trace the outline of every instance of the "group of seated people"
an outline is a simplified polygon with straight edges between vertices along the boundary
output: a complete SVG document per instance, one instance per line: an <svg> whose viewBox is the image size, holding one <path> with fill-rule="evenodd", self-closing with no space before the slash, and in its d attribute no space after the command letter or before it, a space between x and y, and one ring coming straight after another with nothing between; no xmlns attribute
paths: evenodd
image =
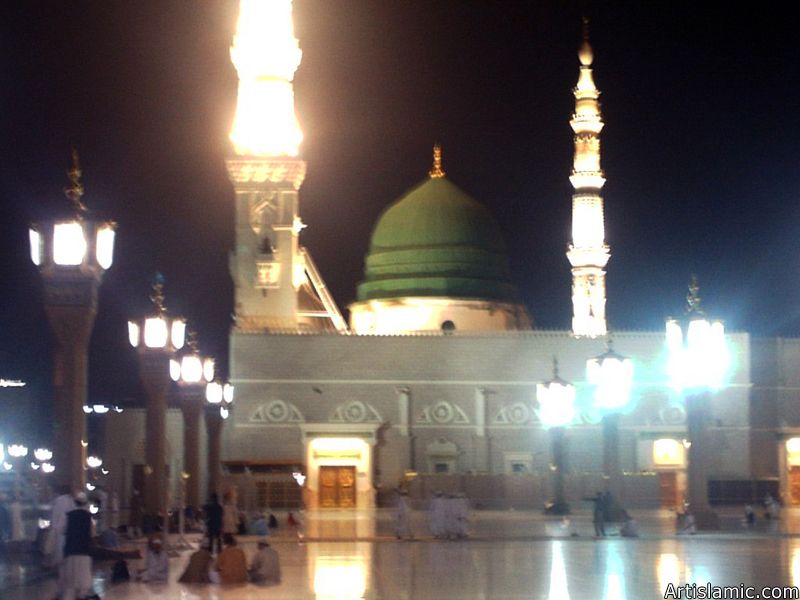
<svg viewBox="0 0 800 600"><path fill-rule="evenodd" d="M227 533L223 539L224 547L215 560L210 551L210 541L205 537L199 549L192 554L185 570L178 581L182 583L207 583L239 584L249 582L263 584L279 584L281 579L281 573L278 554L269 544L265 538L259 539L257 551L248 570L245 552L237 546L236 538ZM149 543L144 569L139 573L142 582L167 582L169 575L169 561L160 538L153 538Z"/></svg>

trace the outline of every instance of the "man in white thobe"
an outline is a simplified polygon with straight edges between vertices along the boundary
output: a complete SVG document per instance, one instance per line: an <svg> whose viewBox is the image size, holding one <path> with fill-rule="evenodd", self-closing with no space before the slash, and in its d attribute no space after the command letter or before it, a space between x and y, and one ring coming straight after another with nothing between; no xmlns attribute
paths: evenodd
<svg viewBox="0 0 800 600"><path fill-rule="evenodd" d="M395 516L395 534L398 540L404 537L413 538L410 527L410 508L409 506L406 492L398 490L398 495Z"/></svg>
<svg viewBox="0 0 800 600"><path fill-rule="evenodd" d="M54 499L51 510L50 529L51 527L50 537L48 541L48 553L50 557L50 564L59 569L59 581L63 581L64 575L63 571L65 538L67 525L67 514L76 508L73 495L69 493L69 486L64 485L59 488L59 495Z"/></svg>
<svg viewBox="0 0 800 600"><path fill-rule="evenodd" d="M279 557L276 551L268 545L266 538L262 538L258 543L258 550L253 557L248 573L251 582L262 584L278 584L281 580L281 571Z"/></svg>

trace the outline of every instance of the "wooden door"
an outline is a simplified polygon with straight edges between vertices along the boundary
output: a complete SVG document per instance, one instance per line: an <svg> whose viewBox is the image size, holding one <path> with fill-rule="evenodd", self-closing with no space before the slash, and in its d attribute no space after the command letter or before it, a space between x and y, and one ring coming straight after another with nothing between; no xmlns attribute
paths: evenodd
<svg viewBox="0 0 800 600"><path fill-rule="evenodd" d="M323 508L351 508L356 506L355 481L355 467L351 466L342 467L334 466L320 466L319 471L319 505Z"/></svg>
<svg viewBox="0 0 800 600"><path fill-rule="evenodd" d="M663 472L659 473L661 497L661 508L674 509L678 506L677 473L673 471L671 472Z"/></svg>
<svg viewBox="0 0 800 600"><path fill-rule="evenodd" d="M800 466L792 466L789 470L789 492L791 504L795 505L800 504Z"/></svg>

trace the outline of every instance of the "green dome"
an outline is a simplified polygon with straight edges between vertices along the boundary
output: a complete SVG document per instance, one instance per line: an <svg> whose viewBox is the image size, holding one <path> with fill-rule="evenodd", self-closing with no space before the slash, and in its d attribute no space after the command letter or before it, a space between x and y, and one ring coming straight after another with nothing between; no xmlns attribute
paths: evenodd
<svg viewBox="0 0 800 600"><path fill-rule="evenodd" d="M358 284L357 301L405 297L442 297L517 302L517 293L511 281L505 245L497 223L486 208L443 177L431 177L414 188L384 211L373 231L365 268L365 280Z"/></svg>

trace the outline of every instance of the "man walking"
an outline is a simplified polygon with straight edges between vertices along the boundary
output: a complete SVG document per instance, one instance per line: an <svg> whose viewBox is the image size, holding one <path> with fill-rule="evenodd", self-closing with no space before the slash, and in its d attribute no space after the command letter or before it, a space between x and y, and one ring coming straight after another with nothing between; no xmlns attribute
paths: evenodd
<svg viewBox="0 0 800 600"><path fill-rule="evenodd" d="M214 553L214 545L216 540L217 553L222 552L221 536L223 513L223 509L218 500L217 493L212 493L209 502L204 506L204 510L206 518L206 530L209 541L209 549L212 554Z"/></svg>

